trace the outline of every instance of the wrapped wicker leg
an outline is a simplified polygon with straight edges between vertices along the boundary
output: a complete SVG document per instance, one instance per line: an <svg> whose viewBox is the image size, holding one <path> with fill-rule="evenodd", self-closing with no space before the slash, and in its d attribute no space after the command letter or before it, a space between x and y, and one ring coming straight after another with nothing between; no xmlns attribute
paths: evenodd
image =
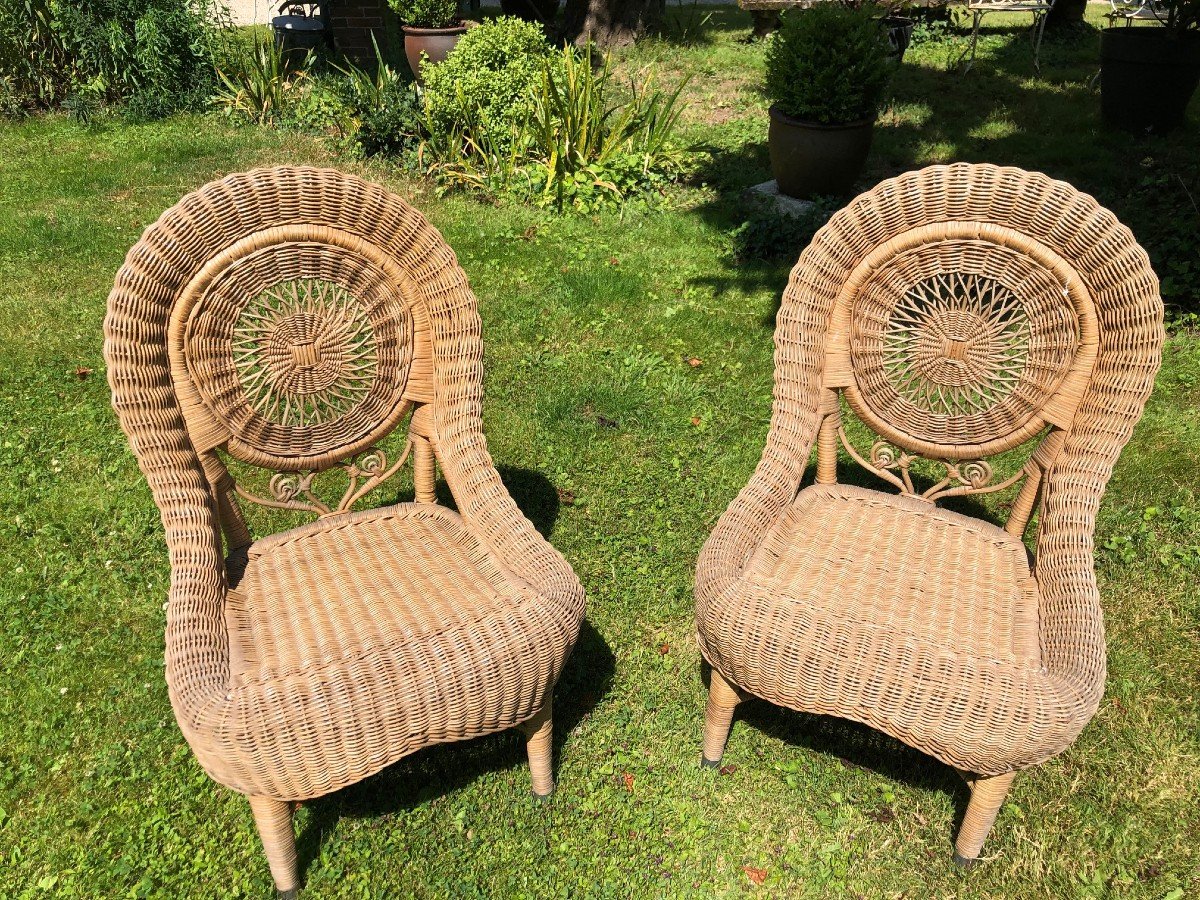
<svg viewBox="0 0 1200 900"><path fill-rule="evenodd" d="M1016 773L1007 773L998 776L981 777L970 782L971 798L955 843L954 861L967 869L975 864L988 834L1011 787Z"/></svg>
<svg viewBox="0 0 1200 900"><path fill-rule="evenodd" d="M258 796L250 796L249 800L256 824L280 900L294 900L299 884L293 816L293 807L291 803Z"/></svg>
<svg viewBox="0 0 1200 900"><path fill-rule="evenodd" d="M527 737L526 744L531 776L532 792L537 798L548 799L555 789L552 768L552 739L553 733L551 704L548 702L536 715L521 726Z"/></svg>
<svg viewBox="0 0 1200 900"><path fill-rule="evenodd" d="M703 766L711 768L718 767L723 756L736 706L742 701L744 695L714 668L711 672L710 689L705 714L705 721L702 758L701 762Z"/></svg>

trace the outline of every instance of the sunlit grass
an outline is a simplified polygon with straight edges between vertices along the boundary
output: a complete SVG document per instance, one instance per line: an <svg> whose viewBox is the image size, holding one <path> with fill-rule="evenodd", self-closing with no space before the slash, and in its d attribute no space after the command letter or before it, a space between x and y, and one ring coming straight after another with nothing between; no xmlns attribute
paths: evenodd
<svg viewBox="0 0 1200 900"><path fill-rule="evenodd" d="M168 574L157 513L110 411L101 352L102 307L114 273L140 230L183 193L225 172L279 162L335 164L386 183L425 211L453 245L480 298L487 350L486 428L492 451L522 503L578 572L588 592L590 626L559 688L559 792L549 806L532 803L519 740L508 735L420 753L350 791L306 804L299 818L308 897L898 897L1187 897L1198 892L1200 541L1195 510L1200 474L1200 341L1183 333L1170 340L1156 393L1115 474L1097 529L1097 566L1108 622L1110 689L1096 719L1070 751L1018 779L978 870L965 876L950 864L950 842L966 795L947 768L859 727L749 703L732 734L723 777L697 767L704 695L692 623L691 566L715 519L749 477L763 445L770 408L773 316L792 259L735 263L730 232L742 219L741 187L766 179L760 47L740 43L749 19L725 9L689 31L696 44L654 41L629 51L621 65L695 74L689 139L715 147L696 182L679 189L674 210L560 218L521 206L442 197L380 164L360 165L306 138L193 117L134 127L113 121L88 129L57 118L0 127L0 401L5 427L0 437L0 596L5 614L0 639L0 897L267 897L271 885L245 802L202 774L175 727L162 678L163 610ZM989 32L975 71L960 78L941 64L957 46L923 45L899 74L863 183L931 160L978 159L1045 169L1099 195L1140 233L1155 233L1136 191L1144 157L1186 173L1197 130L1151 144L1099 132L1097 98L1083 86L1095 67L1090 43L1046 46L1043 81L1033 80L1023 36ZM756 888L742 867L768 872Z"/></svg>

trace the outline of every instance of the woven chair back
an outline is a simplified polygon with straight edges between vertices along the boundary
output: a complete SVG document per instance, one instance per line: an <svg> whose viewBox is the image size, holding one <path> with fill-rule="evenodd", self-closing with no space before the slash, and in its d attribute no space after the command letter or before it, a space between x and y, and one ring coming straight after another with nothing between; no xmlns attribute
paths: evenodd
<svg viewBox="0 0 1200 900"><path fill-rule="evenodd" d="M457 478L458 462L486 454L479 421L482 386L482 353L477 304L452 251L433 227L411 206L378 186L333 170L283 167L234 175L196 190L164 213L129 254L110 307L108 348L115 354L114 396L126 430L135 435L148 417L158 432L181 429L202 466L221 509L222 524L237 527L236 543L246 542L232 482L218 449L239 461L275 472L267 499L237 490L244 499L326 515L342 512L398 469L403 458L390 460L378 445L413 412L412 431L452 433L447 476ZM341 501L316 496L311 478L338 465L350 479Z"/></svg>
<svg viewBox="0 0 1200 900"><path fill-rule="evenodd" d="M1127 229L1090 197L1041 174L984 165L959 165L928 168L884 182L835 215L800 258L784 298L777 337L776 426L795 416L818 418L818 481L835 482L838 448L904 493L929 499L1002 490L1029 476L1013 509L1010 531L1022 532L1044 477L1073 433L1097 428L1126 433L1139 416L1158 362L1161 339L1161 302L1148 260ZM1037 439L1037 447L1013 472L994 473L990 458ZM869 449L850 440L841 400L878 437ZM820 366L819 389L794 405L786 399L814 381L802 368L810 361ZM1122 440L1105 444L1113 460Z"/></svg>

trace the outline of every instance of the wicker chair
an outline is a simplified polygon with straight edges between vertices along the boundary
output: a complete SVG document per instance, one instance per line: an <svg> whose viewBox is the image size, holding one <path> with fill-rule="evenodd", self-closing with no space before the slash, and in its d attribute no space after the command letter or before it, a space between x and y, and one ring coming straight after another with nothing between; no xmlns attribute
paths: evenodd
<svg viewBox="0 0 1200 900"><path fill-rule="evenodd" d="M924 169L885 181L834 216L799 258L784 296L776 331L774 406L766 449L751 481L725 512L699 557L696 578L698 640L712 671L703 745L704 763L719 763L737 702L751 695L801 711L845 717L876 728L957 768L971 784L971 800L956 842L955 860L967 866L977 858L1016 771L1045 761L1070 745L1097 709L1105 679L1105 643L1092 557L1095 514L1113 465L1142 411L1159 364L1163 331L1157 280L1141 247L1112 214L1067 184L1016 169L962 164ZM1004 527L935 506L936 499L1009 489L1016 493ZM837 483L839 446L858 464L898 490L898 494ZM1036 509L1036 562L1021 540ZM801 486L812 447L817 451L814 484Z"/></svg>
<svg viewBox="0 0 1200 900"><path fill-rule="evenodd" d="M295 803L357 782L420 748L520 727L525 733L535 795L551 793L551 692L580 629L585 601L579 581L562 557L541 538L508 495L490 459L481 428L482 348L476 301L451 250L418 212L380 187L334 171L280 167L230 176L185 197L149 228L129 254L109 297L105 349L114 406L162 514L172 572L166 631L166 676L177 721L201 764L215 780L248 796L276 886L282 896L295 896L298 878L292 815ZM253 541L238 499L317 514L316 521ZM352 505L400 468L412 451L416 502L354 512ZM405 450L391 459L379 443L410 415ZM273 470L268 491L248 488L229 472ZM438 462L459 511L437 505L433 485ZM340 502L322 492L333 479Z"/></svg>

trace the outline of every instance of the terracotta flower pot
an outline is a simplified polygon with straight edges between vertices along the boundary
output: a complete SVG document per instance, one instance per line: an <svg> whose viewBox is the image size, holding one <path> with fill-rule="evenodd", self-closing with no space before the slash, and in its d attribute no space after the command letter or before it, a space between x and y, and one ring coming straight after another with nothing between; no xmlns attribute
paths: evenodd
<svg viewBox="0 0 1200 900"><path fill-rule="evenodd" d="M1101 108L1103 121L1107 126L1142 134L1163 134L1182 125L1188 104L1200 81L1200 34L1175 35L1162 28L1138 28L1118 26L1104 30L1101 35Z"/></svg>
<svg viewBox="0 0 1200 900"><path fill-rule="evenodd" d="M768 145L772 171L781 193L802 199L818 195L841 195L849 193L862 172L871 144L875 119L874 115L856 122L837 125L822 125L793 118L771 106Z"/></svg>
<svg viewBox="0 0 1200 900"><path fill-rule="evenodd" d="M403 25L405 56L418 83L422 83L420 69L424 57L431 65L444 61L467 28L465 24L443 28L425 28Z"/></svg>

